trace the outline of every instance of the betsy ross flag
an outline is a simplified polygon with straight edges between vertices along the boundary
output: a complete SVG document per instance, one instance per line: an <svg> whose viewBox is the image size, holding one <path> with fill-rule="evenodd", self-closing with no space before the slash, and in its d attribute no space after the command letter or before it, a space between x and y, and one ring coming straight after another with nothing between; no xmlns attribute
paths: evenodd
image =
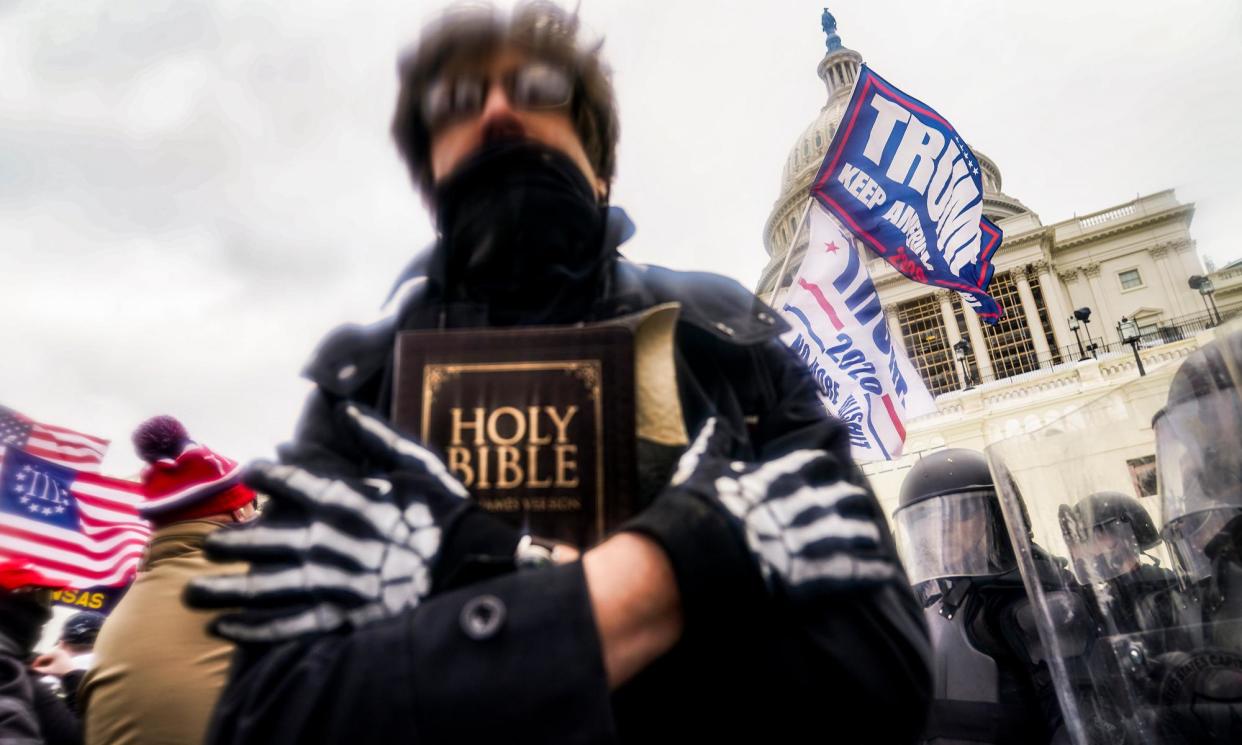
<svg viewBox="0 0 1242 745"><path fill-rule="evenodd" d="M0 559L17 559L48 579L59 580L74 588L119 587L132 581L151 532L148 524L138 516L137 507L142 498L141 484L66 467L12 446L0 451Z"/></svg>
<svg viewBox="0 0 1242 745"><path fill-rule="evenodd" d="M61 427L37 422L13 410L0 406L0 446L20 448L30 454L56 464L82 471L97 472L109 444L108 440Z"/></svg>

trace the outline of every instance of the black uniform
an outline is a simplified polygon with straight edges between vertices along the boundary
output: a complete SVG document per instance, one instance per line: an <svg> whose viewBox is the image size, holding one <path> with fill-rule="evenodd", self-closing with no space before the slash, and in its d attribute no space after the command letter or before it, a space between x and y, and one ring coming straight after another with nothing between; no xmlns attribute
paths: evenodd
<svg viewBox="0 0 1242 745"><path fill-rule="evenodd" d="M960 580L969 586L948 619L945 608L938 601L926 610L935 649L935 697L923 740L940 745L959 743L1003 743L1015 745L1068 742L1054 684L1035 623L1032 605L1016 569L1008 574L978 581ZM1050 587L1059 588L1063 579L1062 570L1045 555L1037 557L1042 571L1049 575ZM1061 641L1068 646L1084 647L1088 634L1088 628L1067 626ZM1063 597L1071 606L1078 601Z"/></svg>
<svg viewBox="0 0 1242 745"><path fill-rule="evenodd" d="M615 693L609 692L581 564L502 574L461 587L461 577L478 578L510 565L518 534L481 513L446 546L433 596L413 611L353 631L240 652L230 686L220 701L210 743L444 742L733 742L749 736L765 742L810 732L841 742L909 743L921 727L929 683L927 633L905 578L899 575L878 589L843 593L799 610L768 593L744 545L729 529L703 530L720 515L672 513L655 503L629 526L659 539L683 587L684 635L676 647ZM684 273L620 261L614 249L630 230L623 214L613 209L602 246L605 270L589 317L606 319L674 300L682 304L675 362L686 429L693 433L711 415L748 434L754 458L763 461L802 447L828 450L849 467L845 478L862 485L866 481L850 459L846 427L826 415L808 371L776 337L787 328L774 312L735 282L715 275ZM306 372L317 385L303 416L294 449L351 455L333 432L331 409L341 399L359 401L386 412L390 396L393 339L398 329L485 325L487 308L438 300L416 264L402 286L414 289L383 323L339 330L325 341ZM639 457L648 483L666 481L676 455L647 452ZM895 555L877 502L871 515ZM696 596L686 596L685 577L695 577Z"/></svg>

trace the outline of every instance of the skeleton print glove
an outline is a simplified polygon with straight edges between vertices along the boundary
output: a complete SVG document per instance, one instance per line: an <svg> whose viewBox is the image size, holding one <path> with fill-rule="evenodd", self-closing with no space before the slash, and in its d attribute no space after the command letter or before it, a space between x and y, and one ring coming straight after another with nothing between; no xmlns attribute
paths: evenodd
<svg viewBox="0 0 1242 745"><path fill-rule="evenodd" d="M737 438L714 417L704 424L693 444L682 457L668 489L685 491L723 507L744 535L749 550L770 589L782 588L794 597L810 597L824 592L870 587L887 581L898 570L894 558L884 544L872 507L873 499L865 489L845 480L846 466L825 450L798 450L768 461L750 462L731 460Z"/></svg>
<svg viewBox="0 0 1242 745"><path fill-rule="evenodd" d="M219 618L213 627L217 634L241 642L276 642L312 633L328 632L343 626L358 626L414 608L430 590L432 565L440 550L443 532L466 510L468 493L431 451L397 433L376 416L350 404L344 406L340 422L357 438L371 463L381 466L375 478L352 478L329 475L307 468L263 462L250 465L245 482L272 499L263 517L246 526L218 531L208 538L207 551L214 560L249 562L249 573L201 578L190 583L186 601L202 608L242 608Z"/></svg>

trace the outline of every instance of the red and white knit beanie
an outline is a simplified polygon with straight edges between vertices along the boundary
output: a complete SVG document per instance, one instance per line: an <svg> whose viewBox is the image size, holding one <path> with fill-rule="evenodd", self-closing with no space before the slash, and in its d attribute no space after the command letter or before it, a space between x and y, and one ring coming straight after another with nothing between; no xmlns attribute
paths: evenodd
<svg viewBox="0 0 1242 745"><path fill-rule="evenodd" d="M216 453L205 446L191 441L183 425L172 416L156 416L142 423L133 434L133 442L138 455L150 464L141 474L145 503L139 506L140 515L157 526L230 512L244 507L255 499L255 493L240 482L241 467L237 462Z"/></svg>

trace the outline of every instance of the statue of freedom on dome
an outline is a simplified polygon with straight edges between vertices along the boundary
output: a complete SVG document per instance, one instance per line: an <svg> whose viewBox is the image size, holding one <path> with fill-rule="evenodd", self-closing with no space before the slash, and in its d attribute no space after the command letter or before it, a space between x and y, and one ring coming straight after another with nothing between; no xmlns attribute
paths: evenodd
<svg viewBox="0 0 1242 745"><path fill-rule="evenodd" d="M826 42L826 50L833 51L842 48L842 43L837 33L837 23L835 18L831 13L828 8L824 7L821 19L822 28L827 37Z"/></svg>

